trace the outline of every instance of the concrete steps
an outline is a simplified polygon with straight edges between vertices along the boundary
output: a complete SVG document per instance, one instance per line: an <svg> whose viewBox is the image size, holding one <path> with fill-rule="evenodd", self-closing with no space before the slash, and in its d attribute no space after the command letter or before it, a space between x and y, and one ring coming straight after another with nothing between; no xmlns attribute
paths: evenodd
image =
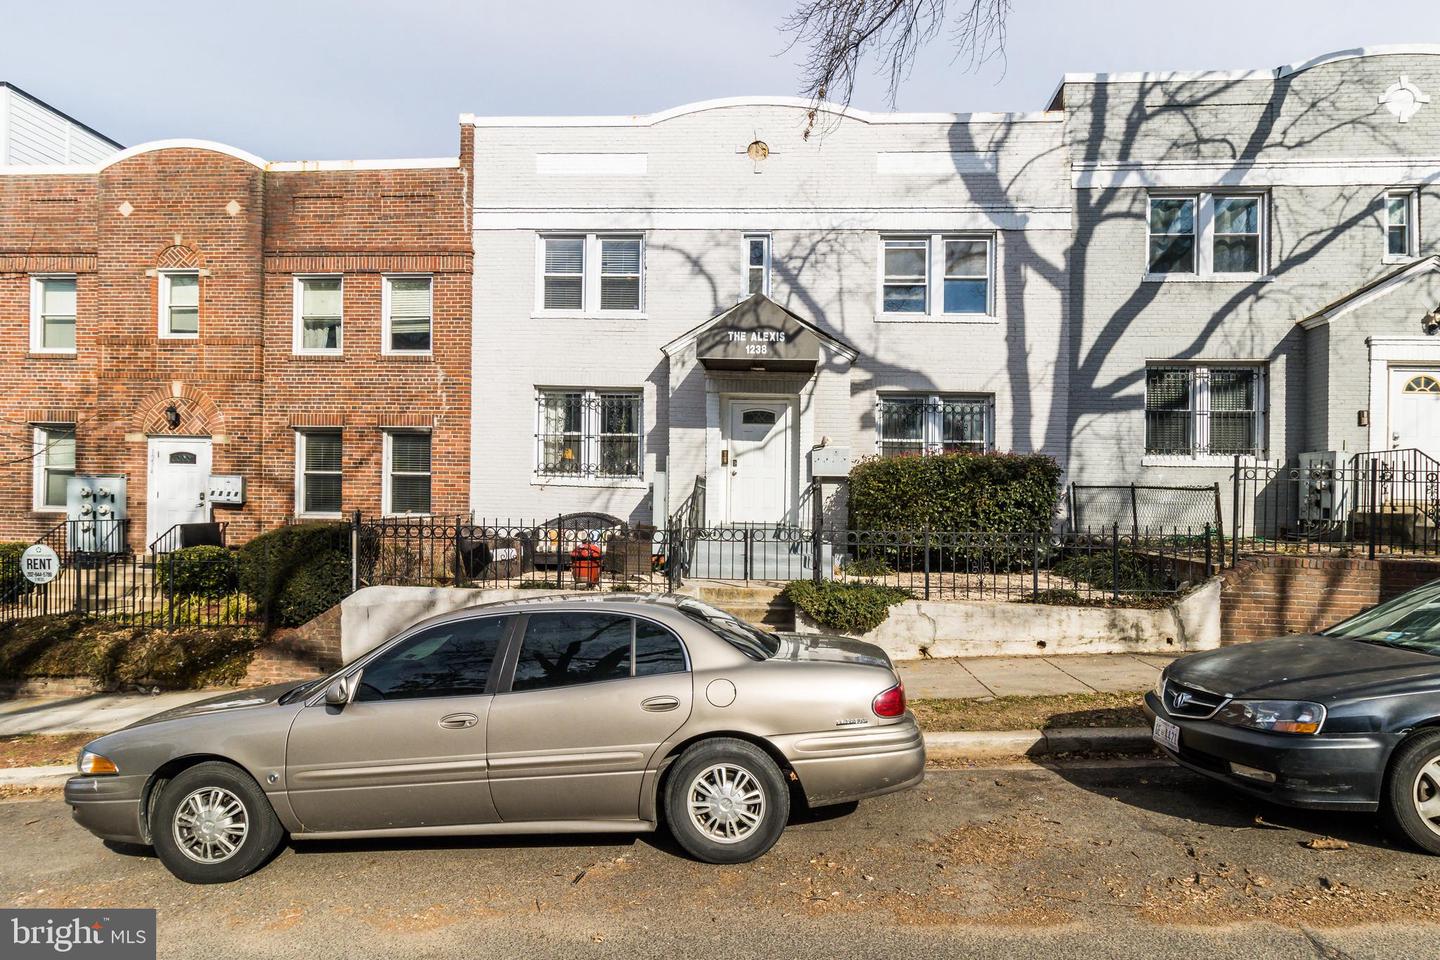
<svg viewBox="0 0 1440 960"><path fill-rule="evenodd" d="M793 631L795 627L795 609L792 603L782 596L785 583L755 581L744 583L692 580L687 583L687 592L693 592L697 598L740 619L770 631Z"/></svg>

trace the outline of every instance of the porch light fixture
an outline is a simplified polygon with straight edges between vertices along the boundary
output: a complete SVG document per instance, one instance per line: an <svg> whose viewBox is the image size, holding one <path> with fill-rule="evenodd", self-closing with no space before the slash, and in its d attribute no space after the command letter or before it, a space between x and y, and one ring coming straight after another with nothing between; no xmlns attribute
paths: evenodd
<svg viewBox="0 0 1440 960"><path fill-rule="evenodd" d="M176 404L172 403L166 407L164 412L166 421L171 429L175 429L179 427L181 420L180 413Z"/></svg>
<svg viewBox="0 0 1440 960"><path fill-rule="evenodd" d="M1422 320L1422 328L1427 335L1434 335L1440 331L1440 306L1437 307L1425 315Z"/></svg>

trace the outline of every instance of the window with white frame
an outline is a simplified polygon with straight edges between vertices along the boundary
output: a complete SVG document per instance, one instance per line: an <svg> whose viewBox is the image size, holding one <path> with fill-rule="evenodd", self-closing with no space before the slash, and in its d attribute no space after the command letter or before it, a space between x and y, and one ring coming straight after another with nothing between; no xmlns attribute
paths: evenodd
<svg viewBox="0 0 1440 960"><path fill-rule="evenodd" d="M34 429L33 476L33 506L36 511L65 511L67 503L66 489L67 481L76 474L76 452L75 429L73 424L36 425Z"/></svg>
<svg viewBox="0 0 1440 960"><path fill-rule="evenodd" d="M770 269L771 265L771 248L769 234L745 234L742 243L742 299L757 293L769 295L771 291Z"/></svg>
<svg viewBox="0 0 1440 960"><path fill-rule="evenodd" d="M343 279L338 276L295 277L294 286L294 352L301 354L340 354L343 346Z"/></svg>
<svg viewBox="0 0 1440 960"><path fill-rule="evenodd" d="M199 304L200 276L197 270L181 271L162 271L158 273L159 293L159 334L161 338L180 339L193 339L199 336Z"/></svg>
<svg viewBox="0 0 1440 960"><path fill-rule="evenodd" d="M31 351L42 353L74 353L76 348L77 294L77 282L75 276L37 276L31 278Z"/></svg>
<svg viewBox="0 0 1440 960"><path fill-rule="evenodd" d="M429 354L432 349L433 282L431 276L389 276L384 279L384 310L383 352L393 354Z"/></svg>
<svg viewBox="0 0 1440 960"><path fill-rule="evenodd" d="M1407 189L1388 191L1385 198L1385 216L1386 260L1407 260L1418 256L1418 247L1416 225L1417 196L1416 191Z"/></svg>
<svg viewBox="0 0 1440 960"><path fill-rule="evenodd" d="M1147 365L1145 401L1145 453L1155 455L1184 456L1263 456L1265 448L1264 415L1264 368L1258 365L1199 365L1162 363Z"/></svg>
<svg viewBox="0 0 1440 960"><path fill-rule="evenodd" d="M1183 196L1150 195L1147 207L1147 275L1154 277L1177 276L1243 277L1260 276L1265 262L1265 222L1263 197L1259 195L1201 193Z"/></svg>
<svg viewBox="0 0 1440 960"><path fill-rule="evenodd" d="M963 318L967 316L985 318L992 314L993 238L986 236L952 236L936 234L928 237L881 237L881 314L901 318Z"/></svg>
<svg viewBox="0 0 1440 960"><path fill-rule="evenodd" d="M641 454L641 393L637 391L556 388L538 390L537 395L537 474L543 477L585 477L635 479L644 477Z"/></svg>
<svg viewBox="0 0 1440 960"><path fill-rule="evenodd" d="M305 430L297 432L297 473L296 510L300 515L327 515L338 516L342 508L342 434L340 430Z"/></svg>
<svg viewBox="0 0 1440 960"><path fill-rule="evenodd" d="M879 397L877 405L877 445L882 456L894 456L966 452L984 452L993 448L993 397L985 395L913 394L886 394Z"/></svg>
<svg viewBox="0 0 1440 960"><path fill-rule="evenodd" d="M418 431L394 430L385 432L384 455L384 469L383 512L390 515L411 514L429 514L431 510L432 475L431 470L431 433Z"/></svg>
<svg viewBox="0 0 1440 960"><path fill-rule="evenodd" d="M545 312L634 315L642 311L644 302L644 241L641 235L553 235L540 237L540 273L538 310Z"/></svg>

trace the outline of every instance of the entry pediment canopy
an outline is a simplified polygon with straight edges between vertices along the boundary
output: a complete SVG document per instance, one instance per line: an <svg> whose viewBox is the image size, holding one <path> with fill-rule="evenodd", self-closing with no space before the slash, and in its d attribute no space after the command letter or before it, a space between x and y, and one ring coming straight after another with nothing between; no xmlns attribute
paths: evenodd
<svg viewBox="0 0 1440 960"><path fill-rule="evenodd" d="M822 342L852 360L857 356L853 348L824 332L808 321L761 293L756 293L718 314L665 347L665 352L670 355L680 346L691 341L695 343L697 361L709 370L813 373L820 360Z"/></svg>

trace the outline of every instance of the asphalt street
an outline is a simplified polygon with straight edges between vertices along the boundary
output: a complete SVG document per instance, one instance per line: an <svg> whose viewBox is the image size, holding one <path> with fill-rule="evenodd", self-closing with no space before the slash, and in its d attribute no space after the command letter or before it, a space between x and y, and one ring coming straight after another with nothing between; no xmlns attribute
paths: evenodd
<svg viewBox="0 0 1440 960"><path fill-rule="evenodd" d="M264 870L236 884L198 888L175 881L147 851L109 849L74 825L56 798L0 802L0 902L11 906L156 907L161 957L434 957L886 957L1323 958L1432 958L1440 956L1440 861L1389 842L1369 817L1290 812L1243 798L1158 761L1117 761L1067 765L934 770L921 788L795 823L769 855L750 865L715 868L678 856L663 835L612 838L562 837L308 844L287 849Z"/></svg>

